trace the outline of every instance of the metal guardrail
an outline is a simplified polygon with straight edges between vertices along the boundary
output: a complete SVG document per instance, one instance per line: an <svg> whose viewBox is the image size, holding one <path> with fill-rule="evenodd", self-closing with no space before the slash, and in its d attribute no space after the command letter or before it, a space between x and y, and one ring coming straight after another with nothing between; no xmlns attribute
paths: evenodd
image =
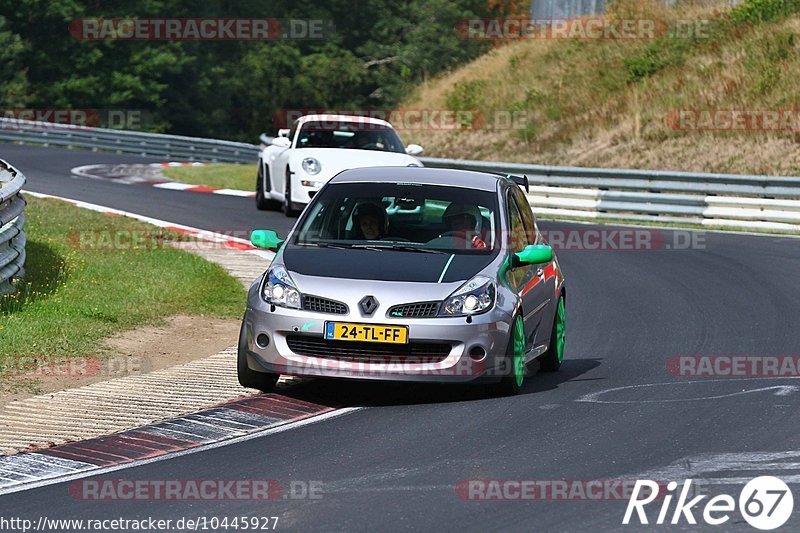
<svg viewBox="0 0 800 533"><path fill-rule="evenodd" d="M0 160L0 294L5 294L15 291L11 282L24 276L24 265L26 256L25 249L26 239L23 227L25 222L24 208L26 203L20 192L27 179L24 175L4 161Z"/></svg>
<svg viewBox="0 0 800 533"><path fill-rule="evenodd" d="M540 216L691 223L705 226L758 229L800 231L800 177L790 177L571 167L430 158L420 158L426 166L527 174L532 185L528 200ZM261 148L273 139L263 133L260 137L261 146L244 143L200 138L73 126L0 118L0 140L86 148L193 161L254 162Z"/></svg>
<svg viewBox="0 0 800 533"><path fill-rule="evenodd" d="M82 127L73 125L5 118L0 118L0 140L58 146L86 148L155 157L193 161L248 163L256 160L258 154L256 146L250 144L212 139L111 129Z"/></svg>
<svg viewBox="0 0 800 533"><path fill-rule="evenodd" d="M527 175L531 184L529 201L539 215L593 219L612 219L637 221L696 224L701 226L772 230L800 231L800 177L787 177L638 170L567 167L447 159L421 158L426 166L472 170L502 172Z"/></svg>

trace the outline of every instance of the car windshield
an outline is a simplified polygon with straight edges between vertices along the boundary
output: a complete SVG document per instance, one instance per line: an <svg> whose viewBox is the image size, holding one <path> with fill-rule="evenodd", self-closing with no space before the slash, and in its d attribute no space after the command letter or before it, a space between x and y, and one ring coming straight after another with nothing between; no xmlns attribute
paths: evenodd
<svg viewBox="0 0 800 533"><path fill-rule="evenodd" d="M405 153L404 145L397 134L392 128L382 125L363 122L323 121L313 121L303 124L298 136L296 148L336 148L370 150L401 153Z"/></svg>
<svg viewBox="0 0 800 533"><path fill-rule="evenodd" d="M498 223L496 195L492 192L456 187L398 183L345 183L329 185L318 194L310 206L294 241L298 246L322 246L407 251L424 253L485 254L493 252L498 246Z"/></svg>

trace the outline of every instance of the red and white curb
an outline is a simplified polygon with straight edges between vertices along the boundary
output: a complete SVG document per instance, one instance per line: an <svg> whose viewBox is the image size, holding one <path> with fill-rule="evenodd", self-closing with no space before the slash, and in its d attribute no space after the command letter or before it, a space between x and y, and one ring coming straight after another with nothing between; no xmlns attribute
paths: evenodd
<svg viewBox="0 0 800 533"><path fill-rule="evenodd" d="M158 188L172 190L177 190L193 192L208 193L221 195L245 197L255 197L255 193L253 192L231 189L219 189L210 187L194 185L178 182L171 181L171 182L156 183L152 184L153 187Z"/></svg>
<svg viewBox="0 0 800 533"><path fill-rule="evenodd" d="M231 401L190 414L114 434L66 444L46 449L9 456L0 456L0 495L7 494L127 468L232 444L299 427L356 411L361 408L343 408L306 401L280 394L266 394Z"/></svg>
<svg viewBox="0 0 800 533"><path fill-rule="evenodd" d="M207 163L199 162L187 162L171 162L153 163L149 166L174 167L203 167L207 166Z"/></svg>
<svg viewBox="0 0 800 533"><path fill-rule="evenodd" d="M163 168L187 166L195 167L200 166L206 166L206 163L190 162L167 162L163 163L141 164L118 164L114 165L102 164L80 166L71 169L71 174L82 177L97 179L102 179L119 183L141 185L147 185L162 189L214 194L228 196L247 197L251 198L255 197L255 192L226 188L218 188L184 183L170 180L164 176L162 172Z"/></svg>

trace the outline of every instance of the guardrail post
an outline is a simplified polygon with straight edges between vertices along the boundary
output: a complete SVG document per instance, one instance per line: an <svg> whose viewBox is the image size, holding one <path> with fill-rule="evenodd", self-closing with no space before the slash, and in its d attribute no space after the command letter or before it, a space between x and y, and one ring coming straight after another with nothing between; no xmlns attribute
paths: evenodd
<svg viewBox="0 0 800 533"><path fill-rule="evenodd" d="M25 250L26 239L24 231L25 214L24 213L25 201L20 192L26 180L24 175L4 161L0 160L0 294L7 294L15 291L14 282L24 275Z"/></svg>

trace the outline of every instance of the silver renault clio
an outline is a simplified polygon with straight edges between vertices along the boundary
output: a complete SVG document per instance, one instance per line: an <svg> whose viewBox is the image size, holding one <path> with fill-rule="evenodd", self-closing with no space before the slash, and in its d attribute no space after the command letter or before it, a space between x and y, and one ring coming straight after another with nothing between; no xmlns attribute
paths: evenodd
<svg viewBox="0 0 800 533"><path fill-rule="evenodd" d="M252 245L277 252L267 272L250 287L238 348L238 376L241 386L272 391L280 375L428 382L484 382L501 394L519 393L527 370L536 359L541 370L559 369L564 357L566 288L564 278L552 248L542 238L524 192L527 178L458 170L409 167L382 167L347 170L334 177L316 194L284 241L269 229L252 232Z"/></svg>

